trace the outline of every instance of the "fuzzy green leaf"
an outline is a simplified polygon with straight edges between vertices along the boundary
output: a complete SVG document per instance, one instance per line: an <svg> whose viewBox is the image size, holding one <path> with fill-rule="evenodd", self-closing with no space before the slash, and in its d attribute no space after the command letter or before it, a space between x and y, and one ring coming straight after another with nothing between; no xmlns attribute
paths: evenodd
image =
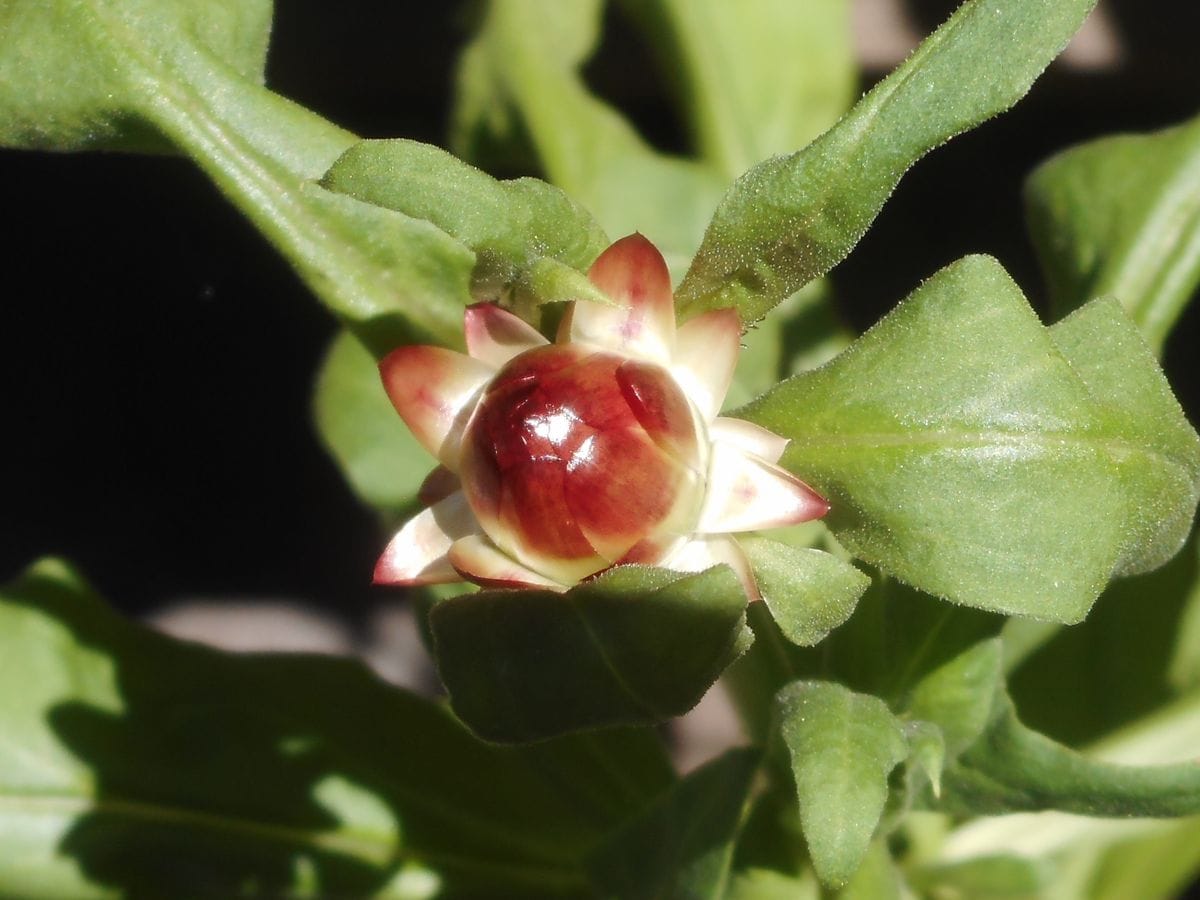
<svg viewBox="0 0 1200 900"><path fill-rule="evenodd" d="M679 306L687 314L735 306L745 322L755 322L786 297L842 260L865 232L905 171L932 148L1012 106L1063 47L1094 5L1096 0L969 0L902 65L866 96L835 126L800 152L766 161L743 175L723 198L692 265L679 289Z"/></svg>
<svg viewBox="0 0 1200 900"><path fill-rule="evenodd" d="M937 725L945 739L945 750L952 758L969 747L983 732L991 718L993 700L1003 677L1001 654L1003 646L997 637L978 643L931 671L918 681L906 703L906 712L912 719L927 721Z"/></svg>
<svg viewBox="0 0 1200 900"><path fill-rule="evenodd" d="M840 888L855 874L866 855L889 793L888 780L891 771L908 756L908 745L901 725L879 698L855 693L832 682L805 681L786 686L778 696L782 735L790 753L799 802L801 823L815 870L824 884Z"/></svg>
<svg viewBox="0 0 1200 900"><path fill-rule="evenodd" d="M1123 135L1105 138L1068 150L1045 163L1030 176L1025 194L1028 223L1057 309L1064 312L1078 308L1093 297L1110 294L1120 300L1154 349L1160 352L1168 332L1200 284L1200 117L1182 125L1146 135Z"/></svg>
<svg viewBox="0 0 1200 900"><path fill-rule="evenodd" d="M441 602L430 613L438 667L456 713L483 739L506 742L532 741L580 729L619 724L654 723L683 713L695 705L728 663L745 649L743 641L745 596L733 572L724 565L693 576L644 567L617 567L562 594L543 591L485 591Z"/></svg>
<svg viewBox="0 0 1200 900"><path fill-rule="evenodd" d="M225 654L149 632L114 615L60 562L42 562L0 593L0 864L0 893L19 898L245 896L249 884L256 895L404 898L420 884L439 886L439 896L565 896L583 891L585 856L601 838L674 782L659 740L649 731L619 731L567 738L525 750L500 749L481 744L439 705L391 688L351 661L317 656Z"/></svg>
<svg viewBox="0 0 1200 900"><path fill-rule="evenodd" d="M723 900L725 893L736 839L761 753L753 748L730 751L687 776L645 811L607 839L589 861L600 896L633 900L671 897L675 900Z"/></svg>
<svg viewBox="0 0 1200 900"><path fill-rule="evenodd" d="M792 439L782 462L832 501L827 523L849 551L927 592L978 608L1064 622L1080 621L1113 574L1152 566L1176 551L1196 506L1200 479L1200 440L1184 421L1150 353L1113 303L1093 306L1049 332L1041 325L1017 287L993 259L970 256L940 271L831 364L783 383L739 414Z"/></svg>
<svg viewBox="0 0 1200 900"><path fill-rule="evenodd" d="M361 141L342 154L322 180L322 187L419 219L426 219L470 248L477 256L472 289L477 299L497 300L514 290L536 262L546 257L578 270L585 269L608 244L607 237L587 212L556 188L530 177L501 182L436 147L408 140Z"/></svg>
<svg viewBox="0 0 1200 900"><path fill-rule="evenodd" d="M821 550L796 548L764 537L745 537L740 542L748 557L763 599L785 637L793 643L805 646L815 645L850 616L856 603L870 584L870 579L856 568Z"/></svg>

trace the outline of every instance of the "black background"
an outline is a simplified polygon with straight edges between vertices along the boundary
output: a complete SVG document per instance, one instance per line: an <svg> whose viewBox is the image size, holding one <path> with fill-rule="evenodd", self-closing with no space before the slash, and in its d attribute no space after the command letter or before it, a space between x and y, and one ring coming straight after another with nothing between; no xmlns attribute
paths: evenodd
<svg viewBox="0 0 1200 900"><path fill-rule="evenodd" d="M116 606L135 614L184 596L287 596L341 611L352 624L388 595L367 585L383 537L373 515L355 502L317 440L310 418L311 381L334 324L272 250L190 163L182 159L111 154L57 155L0 151L4 274L0 369L4 424L0 444L0 578L9 578L36 557L53 552L72 559ZM1082 73L1055 65L1015 110L936 151L907 175L867 238L833 274L845 318L864 328L933 271L968 252L998 255L1038 305L1043 291L1021 219L1021 180L1036 163L1073 142L1120 130L1149 130L1178 122L1200 110L1200 80L1193 43L1200 32L1200 4L1161 2L1111 4L1128 50L1123 65L1105 73ZM336 6L311 0L279 0L268 72L268 85L364 136L443 141L455 54L464 34L462 9L452 4L364 2ZM627 111L656 146L685 152L687 140L642 44L616 19L587 75L594 88ZM1194 308L1171 340L1167 370L1195 423L1200 393L1191 364L1200 318ZM949 14L951 3L918 3L915 9L925 31Z"/></svg>

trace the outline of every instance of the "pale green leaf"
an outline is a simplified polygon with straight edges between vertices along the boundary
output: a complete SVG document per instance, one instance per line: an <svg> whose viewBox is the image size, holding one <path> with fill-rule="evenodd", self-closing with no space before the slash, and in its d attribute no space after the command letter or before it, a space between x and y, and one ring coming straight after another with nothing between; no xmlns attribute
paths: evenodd
<svg viewBox="0 0 1200 900"><path fill-rule="evenodd" d="M602 896L630 900L665 898L676 900L724 900L735 842L759 762L759 750L751 748L732 750L687 776L603 843L589 861L594 883Z"/></svg>
<svg viewBox="0 0 1200 900"><path fill-rule="evenodd" d="M991 717L993 700L1003 676L1001 656L1002 646L999 639L993 638L974 645L928 673L917 682L905 704L907 715L916 720L923 720L936 724L945 738L945 750L952 757L966 749L982 734Z"/></svg>
<svg viewBox="0 0 1200 900"><path fill-rule="evenodd" d="M679 289L680 308L686 315L724 307L737 307L745 323L758 320L779 302L844 258L865 232L905 171L929 150L1013 105L1064 46L1096 0L969 0L902 65L862 99L837 125L796 154L768 160L743 175L723 198L692 265Z"/></svg>
<svg viewBox="0 0 1200 900"><path fill-rule="evenodd" d="M763 537L750 536L740 541L749 559L756 582L771 613L784 635L793 643L808 646L817 644L831 631L847 619L871 581L866 575L833 555L819 550L797 548Z"/></svg>
<svg viewBox="0 0 1200 900"><path fill-rule="evenodd" d="M1061 312L1075 309L1094 297L1109 294L1118 298L1158 352L1173 324L1200 284L1200 117L1181 125L1151 134L1111 136L1068 150L1045 163L1030 176L1025 193L1028 222L1055 304Z"/></svg>
<svg viewBox="0 0 1200 900"><path fill-rule="evenodd" d="M700 155L731 179L769 156L797 150L833 124L853 100L856 75L850 29L850 12L847 0L745 0L734 5L720 0L626 0L620 5L651 37L651 48L663 58L664 70L675 78Z"/></svg>
<svg viewBox="0 0 1200 900"><path fill-rule="evenodd" d="M888 779L893 768L905 759L909 751L901 725L879 698L855 693L832 682L805 681L786 686L778 696L782 735L790 753L800 810L801 823L815 870L823 883L836 888L845 885L863 863L889 794Z"/></svg>
<svg viewBox="0 0 1200 900"><path fill-rule="evenodd" d="M601 838L674 782L659 740L649 731L618 731L568 738L521 750L492 748L477 741L440 705L390 688L353 661L318 656L224 654L133 626L109 610L60 562L42 562L0 593L0 894L23 898L286 896L411 898L414 885L433 885L441 896L571 897L584 891L584 858Z"/></svg>
<svg viewBox="0 0 1200 900"><path fill-rule="evenodd" d="M786 381L739 414L792 439L782 462L831 501L827 522L840 542L855 555L928 592L969 606L1065 622L1080 621L1113 573L1161 560L1178 546L1180 527L1194 514L1200 470L1196 436L1181 418L1149 352L1133 343L1133 326L1101 305L1050 333L1041 325L1017 287L993 259L969 256L939 272L836 360L818 370ZM1103 369L1095 354L1070 339L1074 333L1092 336L1122 354ZM1116 395L1115 380L1129 381L1129 396L1147 400L1145 408Z"/></svg>
<svg viewBox="0 0 1200 900"><path fill-rule="evenodd" d="M481 737L498 742L532 741L575 730L616 724L653 723L682 714L696 704L726 666L745 649L743 636L745 596L732 570L722 565L695 576L638 566L621 566L573 588L565 594L527 590L485 591L437 603L430 614L438 667L456 713Z"/></svg>

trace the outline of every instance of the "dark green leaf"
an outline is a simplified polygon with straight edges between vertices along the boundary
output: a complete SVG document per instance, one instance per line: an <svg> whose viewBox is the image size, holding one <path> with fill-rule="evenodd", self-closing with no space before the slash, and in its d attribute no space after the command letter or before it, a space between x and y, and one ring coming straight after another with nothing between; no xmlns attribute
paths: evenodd
<svg viewBox="0 0 1200 900"><path fill-rule="evenodd" d="M761 754L755 749L732 750L688 776L604 843L590 861L594 882L602 896L630 900L661 898L676 900L721 900L725 895L734 844Z"/></svg>
<svg viewBox="0 0 1200 900"><path fill-rule="evenodd" d="M892 769L907 757L908 748L901 725L879 698L855 693L833 682L805 681L786 686L778 695L782 735L790 753L800 807L801 823L815 870L823 883L833 887L843 886L855 874L865 857L889 793L888 779Z"/></svg>
<svg viewBox="0 0 1200 900"><path fill-rule="evenodd" d="M815 645L850 616L856 603L870 584L870 578L833 555L819 550L796 548L767 538L750 536L740 542L750 561L755 579L766 603L784 635L793 643L808 646Z"/></svg>
<svg viewBox="0 0 1200 900"><path fill-rule="evenodd" d="M314 414L320 436L358 496L373 507L396 514L412 504L422 481L437 463L416 441L385 395L374 356L351 333L343 331L336 337L323 362L317 382L314 400Z"/></svg>
<svg viewBox="0 0 1200 900"><path fill-rule="evenodd" d="M680 307L687 315L724 307L737 307L745 323L758 320L779 302L844 258L869 226L905 171L929 150L1013 105L1064 46L1094 4L1094 0L969 0L901 66L860 101L837 125L800 152L762 163L742 176L722 199L698 253L679 290Z"/></svg>
<svg viewBox="0 0 1200 900"><path fill-rule="evenodd" d="M1047 333L1002 267L987 257L968 257L939 272L830 365L785 382L740 414L792 439L782 462L832 501L827 523L847 550L923 590L978 608L1067 622L1081 620L1112 574L1160 561L1178 546L1180 528L1194 513L1200 469L1197 437L1184 422L1145 346L1138 347L1133 326L1102 303ZM1100 359L1075 339L1084 335L1120 357ZM1122 396L1114 385L1118 380L1130 386Z"/></svg>
<svg viewBox="0 0 1200 900"><path fill-rule="evenodd" d="M979 741L947 768L943 780L946 807L978 814L1053 809L1093 816L1176 816L1200 813L1200 767L1193 761L1154 766L1122 765L1087 757L1023 726L1005 693L997 698L993 719Z"/></svg>
<svg viewBox="0 0 1200 900"><path fill-rule="evenodd" d="M1170 329L1200 283L1200 117L1181 125L1152 134L1108 137L1071 149L1051 159L1034 172L1025 188L1028 223L1057 308L1065 313L1095 297L1110 294L1118 298L1158 352Z"/></svg>
<svg viewBox="0 0 1200 900"><path fill-rule="evenodd" d="M440 602L430 614L439 670L456 713L481 737L498 742L532 741L575 730L616 724L655 723L690 710L722 671L743 649L745 595L732 571L724 566L686 577L662 569L628 566L615 568L562 594L543 591L487 591Z"/></svg>
<svg viewBox="0 0 1200 900"><path fill-rule="evenodd" d="M438 896L576 896L584 891L584 857L600 839L674 781L659 742L651 732L619 731L568 738L520 750L490 747L477 741L440 706L393 689L353 662L315 656L224 654L148 632L115 616L62 564L46 561L0 593L0 722L0 892L12 897L232 897L237 896L408 897L419 883L440 888Z"/></svg>

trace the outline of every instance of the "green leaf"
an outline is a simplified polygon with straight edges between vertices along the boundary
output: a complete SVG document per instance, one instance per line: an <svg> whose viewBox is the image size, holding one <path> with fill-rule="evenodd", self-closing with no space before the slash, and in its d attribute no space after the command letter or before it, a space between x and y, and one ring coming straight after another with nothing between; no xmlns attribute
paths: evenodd
<svg viewBox="0 0 1200 900"><path fill-rule="evenodd" d="M810 870L805 870L801 876L790 876L771 869L751 868L734 875L726 900L821 900L822 892L818 881Z"/></svg>
<svg viewBox="0 0 1200 900"><path fill-rule="evenodd" d="M390 688L354 662L319 656L225 654L149 632L114 615L62 564L50 560L0 591L0 882L7 897L97 897L370 896L408 898L419 883L438 889L438 896L575 896L585 889L584 859L600 839L674 782L659 740L649 731L617 731L573 737L519 750L489 747L477 741L439 705Z"/></svg>
<svg viewBox="0 0 1200 900"><path fill-rule="evenodd" d="M1175 549L1195 508L1200 472L1197 437L1184 422L1151 356L1113 305L1091 307L1049 332L1042 327L1017 287L993 259L968 256L931 277L887 317L830 364L783 383L738 414L792 439L782 461L833 504L826 522L840 542L855 555L934 595L979 608L1069 623L1082 619L1112 574L1159 563ZM1083 346L1090 339L1116 359Z"/></svg>
<svg viewBox="0 0 1200 900"><path fill-rule="evenodd" d="M1090 142L1053 157L1030 175L1025 194L1027 218L1056 309L1066 312L1099 295L1116 295L1157 353L1182 310L1200 285L1200 117L1179 126L1146 135L1121 135Z"/></svg>
<svg viewBox="0 0 1200 900"><path fill-rule="evenodd" d="M376 361L372 355L352 333L343 330L333 341L321 366L314 397L314 415L320 437L360 499L378 509L397 514L411 505L424 478L436 466L436 461L417 442L396 412L383 389Z"/></svg>
<svg viewBox="0 0 1200 900"><path fill-rule="evenodd" d="M476 298L495 300L510 292L537 261L548 257L575 269L585 269L608 244L608 239L587 212L556 188L530 177L501 182L433 146L406 140L360 141L341 155L321 181L322 187L419 219L426 219L470 248L477 256L473 288ZM578 280L586 285L586 278L579 273Z"/></svg>
<svg viewBox="0 0 1200 900"><path fill-rule="evenodd" d="M846 885L865 858L889 792L888 779L892 769L906 758L909 750L900 724L879 698L858 694L832 682L806 681L786 686L778 696L783 738L789 750L799 803L801 822L815 870L823 883L834 888Z"/></svg>
<svg viewBox="0 0 1200 900"><path fill-rule="evenodd" d="M991 717L993 700L1003 678L1002 645L997 637L972 646L927 674L917 682L906 704L906 714L913 719L935 723L944 737L946 754L954 757L971 745L984 731Z"/></svg>
<svg viewBox="0 0 1200 900"><path fill-rule="evenodd" d="M800 549L767 538L751 536L739 540L749 560L764 601L784 635L793 643L806 646L815 645L850 616L858 600L870 584L870 579L860 571L829 553L813 549Z"/></svg>
<svg viewBox="0 0 1200 900"><path fill-rule="evenodd" d="M945 771L943 799L949 809L981 814L1052 809L1092 816L1137 816L1160 817L1188 815L1200 813L1200 767L1193 761L1153 766L1123 765L1087 757L1023 726L1006 694L997 698L993 719L979 741Z"/></svg>
<svg viewBox="0 0 1200 900"><path fill-rule="evenodd" d="M912 721L904 723L904 732L909 748L907 774L910 787L910 796L906 799L910 804L917 789L922 789L926 780L930 786L935 796L940 793L941 774L943 770L947 754L946 742L941 728L929 721ZM916 773L923 775L924 782Z"/></svg>
<svg viewBox="0 0 1200 900"><path fill-rule="evenodd" d="M737 307L744 322L755 322L786 297L842 260L862 236L905 171L928 151L1013 105L1065 45L1096 0L969 0L902 65L861 100L837 125L799 152L762 163L742 176L723 198L677 295L681 310L687 315L724 307Z"/></svg>
<svg viewBox="0 0 1200 900"><path fill-rule="evenodd" d="M663 57L663 69L675 79L701 156L731 179L771 155L797 150L833 124L853 100L856 76L850 30L850 14L846 0L744 0L736 5L714 0L625 0L621 8L647 31L651 49Z"/></svg>
<svg viewBox="0 0 1200 900"><path fill-rule="evenodd" d="M689 775L601 845L589 862L595 885L602 896L630 900L671 897L675 900L720 900L725 897L734 845L754 777L758 770L760 752L755 748L732 750Z"/></svg>
<svg viewBox="0 0 1200 900"><path fill-rule="evenodd" d="M924 890L931 896L948 896L968 897L974 900L1028 900L1033 897L1043 896L1042 892L1052 883L1053 868L1048 861L1027 859L1019 856L997 854L954 863L946 863L918 869L914 879L915 885Z"/></svg>
<svg viewBox="0 0 1200 900"><path fill-rule="evenodd" d="M619 724L655 723L683 713L695 705L728 663L743 651L745 595L732 571L723 565L693 576L644 567L617 567L562 594L543 591L486 591L437 603L430 614L438 667L456 713L483 739L507 742L532 741L580 729Z"/></svg>
<svg viewBox="0 0 1200 900"><path fill-rule="evenodd" d="M837 893L837 900L904 900L912 894L906 888L898 870L885 844L880 841L874 841L871 846L862 864L844 888Z"/></svg>
<svg viewBox="0 0 1200 900"><path fill-rule="evenodd" d="M276 247L317 296L358 333L377 355L417 335L453 346L462 345L461 308L468 300L475 254L431 224L333 194L312 184L356 138L261 86L260 76L271 6L264 2L154 0L92 0L86 3L5 4L0 18L0 145L63 149L134 146L159 149L166 144L191 158Z"/></svg>
<svg viewBox="0 0 1200 900"><path fill-rule="evenodd" d="M662 250L672 268L680 268L691 257L726 182L715 170L699 163L656 153L621 115L588 90L579 71L598 43L603 3L599 0L563 3L540 0L494 0L485 5L476 37L461 56L452 132L452 148L465 159L478 160L487 156L487 147L495 143L497 134L512 136L519 131L528 137L548 178L590 208L608 233L619 236L640 230Z"/></svg>

